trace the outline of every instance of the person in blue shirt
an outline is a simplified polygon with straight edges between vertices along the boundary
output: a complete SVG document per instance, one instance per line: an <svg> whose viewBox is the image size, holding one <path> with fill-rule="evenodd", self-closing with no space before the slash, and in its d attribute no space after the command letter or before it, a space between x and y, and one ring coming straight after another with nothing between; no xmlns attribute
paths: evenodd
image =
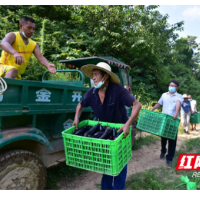
<svg viewBox="0 0 200 200"><path fill-rule="evenodd" d="M189 100L188 101L188 97L187 94L183 94L183 98L184 100L181 105L181 121L184 128L184 132L187 134L189 134L189 126L191 113L193 114L192 110L191 109L191 104Z"/></svg>
<svg viewBox="0 0 200 200"><path fill-rule="evenodd" d="M172 80L169 85L168 92L162 94L162 95L159 101L158 102L151 110L152 111L162 106L162 113L172 116L175 121L179 116L179 112L183 99L182 95L178 93L177 92L179 86L179 82L175 80ZM161 138L161 151L160 158L163 159L165 158L166 150L167 152L166 146L168 140L168 154L166 155L166 159L167 165L171 166L172 165L172 161L175 154L176 145L177 139L177 134L175 140L169 139L162 137Z"/></svg>
<svg viewBox="0 0 200 200"><path fill-rule="evenodd" d="M91 106L95 116L99 121L114 123L121 123L125 124L119 129L119 131L123 130L125 138L129 134L130 128L138 114L141 108L141 104L131 95L127 89L120 85L120 81L117 75L111 71L111 67L107 63L101 62L96 65L89 64L81 67L81 70L85 76L93 80L94 84L94 87L90 88L85 94L81 102L77 105L75 117L72 126L76 126L78 128L79 119L84 108L85 107ZM119 175L114 177L104 174L102 178L101 185L102 190L125 190L125 183L127 172L127 164ZM132 112L130 118L128 118L125 106L132 106Z"/></svg>

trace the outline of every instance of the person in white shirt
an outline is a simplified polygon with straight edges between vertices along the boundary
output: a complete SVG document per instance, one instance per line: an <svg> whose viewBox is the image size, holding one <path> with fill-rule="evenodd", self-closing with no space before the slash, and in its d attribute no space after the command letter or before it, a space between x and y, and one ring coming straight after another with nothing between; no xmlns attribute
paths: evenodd
<svg viewBox="0 0 200 200"><path fill-rule="evenodd" d="M183 104L183 99L182 95L177 92L177 91L179 87L179 82L175 80L172 80L169 84L168 92L162 94L162 95L158 102L151 110L152 111L162 106L162 113L172 116L175 121L178 117L179 119L179 113L182 102ZM172 161L175 154L177 138L177 134L175 140L169 139L162 137L161 138L161 150L160 159L164 159L167 152L166 145L168 140L168 153L166 156L166 161L167 165L171 166L172 165Z"/></svg>
<svg viewBox="0 0 200 200"><path fill-rule="evenodd" d="M188 100L190 101L191 105L191 109L193 113L197 113L197 108L196 107L197 103L195 99L194 101L192 98L192 95L188 95ZM196 130L196 124L192 124L191 122L191 128L192 132L194 130Z"/></svg>

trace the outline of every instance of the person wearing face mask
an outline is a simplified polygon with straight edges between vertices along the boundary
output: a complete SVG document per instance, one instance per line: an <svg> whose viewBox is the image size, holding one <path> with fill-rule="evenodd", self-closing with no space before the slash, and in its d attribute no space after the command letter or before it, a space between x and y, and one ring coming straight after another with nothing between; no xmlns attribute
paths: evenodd
<svg viewBox="0 0 200 200"><path fill-rule="evenodd" d="M129 134L130 128L138 114L141 108L141 104L131 95L127 89L120 85L120 81L117 75L111 71L111 67L107 63L101 62L96 65L89 64L82 67L81 66L81 70L85 76L93 80L94 84L94 87L89 89L85 94L81 102L77 105L75 117L72 126L76 126L78 128L79 119L84 107L91 106L95 116L99 121L114 123L121 123L125 124L119 129L119 131L123 130L125 138ZM107 175L103 175L101 184L102 190L123 190L125 187L125 183L127 172L127 164L119 175L114 177ZM125 106L132 106L132 112L130 118L128 118L127 113Z"/></svg>
<svg viewBox="0 0 200 200"><path fill-rule="evenodd" d="M175 121L179 116L179 112L183 99L182 95L177 92L179 86L179 82L175 80L172 80L169 85L168 89L169 91L165 93L164 92L158 102L151 110L152 111L162 106L162 113L172 116ZM160 159L164 159L167 151L166 146L168 140L168 153L166 156L166 162L168 166L171 166L172 165L172 161L175 154L177 139L177 134L175 140L169 139L162 137L161 138L161 150Z"/></svg>
<svg viewBox="0 0 200 200"><path fill-rule="evenodd" d="M51 73L55 73L56 71L54 64L49 63L47 60L41 53L38 45L31 39L35 30L35 20L29 17L25 16L21 18L19 26L20 30L19 32L11 32L6 35L2 40L0 44L0 45L3 50L0 59L0 77L17 79L21 79L21 74L23 74L24 73L28 63L33 52L37 59L42 65L47 67L47 68Z"/></svg>

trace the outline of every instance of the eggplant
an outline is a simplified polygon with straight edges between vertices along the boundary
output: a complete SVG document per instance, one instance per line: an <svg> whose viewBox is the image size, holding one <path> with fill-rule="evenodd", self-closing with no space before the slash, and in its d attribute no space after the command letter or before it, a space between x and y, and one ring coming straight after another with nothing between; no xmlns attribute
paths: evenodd
<svg viewBox="0 0 200 200"><path fill-rule="evenodd" d="M96 136L97 135L105 133L102 131L97 131L96 133L88 135L88 137Z"/></svg>
<svg viewBox="0 0 200 200"><path fill-rule="evenodd" d="M101 132L102 129L103 131L103 126L101 124L99 128Z"/></svg>
<svg viewBox="0 0 200 200"><path fill-rule="evenodd" d="M75 135L81 135L85 133L86 131L90 130L91 126L87 125L79 129L75 132Z"/></svg>
<svg viewBox="0 0 200 200"><path fill-rule="evenodd" d="M77 129L75 127L75 130L71 133L74 134L78 131L83 129L83 128L87 126L88 122L87 122L85 126L82 127Z"/></svg>
<svg viewBox="0 0 200 200"><path fill-rule="evenodd" d="M109 138L107 139L109 140L113 140L112 130L111 129L111 134Z"/></svg>
<svg viewBox="0 0 200 200"><path fill-rule="evenodd" d="M118 132L119 128L117 131L117 138L123 131Z"/></svg>
<svg viewBox="0 0 200 200"><path fill-rule="evenodd" d="M110 131L110 127L108 127L100 138L101 139L105 139L108 135L108 134Z"/></svg>
<svg viewBox="0 0 200 200"><path fill-rule="evenodd" d="M112 137L112 129L110 129L108 133L104 139L109 139L110 137L111 135Z"/></svg>
<svg viewBox="0 0 200 200"><path fill-rule="evenodd" d="M107 127L108 126L104 126L100 125L100 129L99 127L100 131L105 131Z"/></svg>
<svg viewBox="0 0 200 200"><path fill-rule="evenodd" d="M93 135L97 135L101 133L102 134L105 132L103 131L98 131Z"/></svg>
<svg viewBox="0 0 200 200"><path fill-rule="evenodd" d="M98 122L98 124L92 127L91 129L84 133L84 136L87 137L89 135L94 135L99 129L100 125Z"/></svg>
<svg viewBox="0 0 200 200"><path fill-rule="evenodd" d="M113 130L113 139L114 141L117 137L117 131L114 127L112 130Z"/></svg>
<svg viewBox="0 0 200 200"><path fill-rule="evenodd" d="M74 134L80 129L76 129L71 133Z"/></svg>
<svg viewBox="0 0 200 200"><path fill-rule="evenodd" d="M104 134L101 132L97 133L99 134L93 135L88 135L88 137L94 138L98 138L102 136Z"/></svg>

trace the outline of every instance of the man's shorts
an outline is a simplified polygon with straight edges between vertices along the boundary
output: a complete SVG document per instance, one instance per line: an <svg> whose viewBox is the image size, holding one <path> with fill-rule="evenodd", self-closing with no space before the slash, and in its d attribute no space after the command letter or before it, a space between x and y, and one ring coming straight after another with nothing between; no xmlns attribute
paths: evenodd
<svg viewBox="0 0 200 200"><path fill-rule="evenodd" d="M15 69L19 70L15 67L10 65L6 65L0 64L0 77L4 77L9 70L10 72L10 70L15 68ZM15 79L21 79L21 75L19 74L18 73Z"/></svg>

